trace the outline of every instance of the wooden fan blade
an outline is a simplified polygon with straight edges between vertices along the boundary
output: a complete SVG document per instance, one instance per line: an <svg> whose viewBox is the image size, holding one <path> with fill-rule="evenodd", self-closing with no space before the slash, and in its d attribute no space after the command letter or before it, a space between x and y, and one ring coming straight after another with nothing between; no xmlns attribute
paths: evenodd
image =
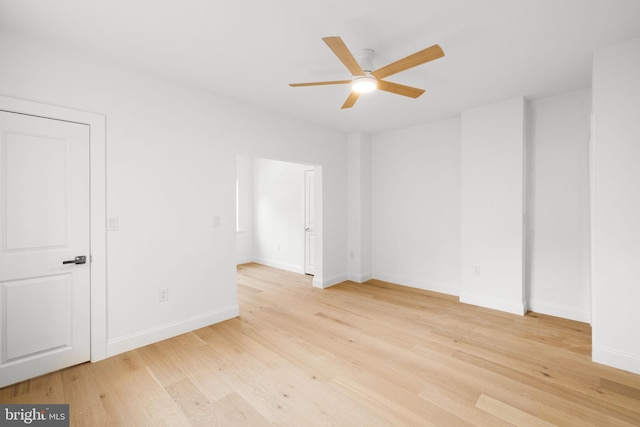
<svg viewBox="0 0 640 427"><path fill-rule="evenodd" d="M360 95L359 93L355 92L352 91L344 103L341 108L343 109L350 108L353 106L358 99Z"/></svg>
<svg viewBox="0 0 640 427"><path fill-rule="evenodd" d="M439 45L436 44L411 55L380 68L370 73L373 75L379 80L402 71L409 69L433 60L443 57L444 53Z"/></svg>
<svg viewBox="0 0 640 427"><path fill-rule="evenodd" d="M384 91L413 98L417 98L425 92L425 90L383 80L379 80L377 88Z"/></svg>
<svg viewBox="0 0 640 427"><path fill-rule="evenodd" d="M356 60L344 43L340 37L336 36L333 37L328 37L322 38L325 42L339 59L354 76L361 76L366 75Z"/></svg>
<svg viewBox="0 0 640 427"><path fill-rule="evenodd" d="M338 81L329 81L317 82L299 83L295 83L289 84L289 86L294 87L316 86L325 85L347 84L351 83L351 80L340 80Z"/></svg>

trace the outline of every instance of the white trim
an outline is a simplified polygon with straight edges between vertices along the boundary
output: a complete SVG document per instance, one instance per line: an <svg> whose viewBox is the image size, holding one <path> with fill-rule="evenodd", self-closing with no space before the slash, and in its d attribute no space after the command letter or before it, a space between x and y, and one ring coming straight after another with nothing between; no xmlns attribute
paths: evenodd
<svg viewBox="0 0 640 427"><path fill-rule="evenodd" d="M91 360L93 362L107 358L107 320L106 297L107 274L106 265L106 119L104 115L82 111L30 101L0 96L0 110L84 124L88 125L90 129L90 186L91 198L90 202L91 218L91 254L92 258L91 269Z"/></svg>
<svg viewBox="0 0 640 427"><path fill-rule="evenodd" d="M594 362L621 369L637 374L640 374L640 359L636 355L625 353L610 349L598 346L593 346L592 351L592 359Z"/></svg>
<svg viewBox="0 0 640 427"><path fill-rule="evenodd" d="M522 301L511 301L503 299L488 297L467 292L462 292L460 295L460 302L474 305L492 309L515 314L523 316L526 311Z"/></svg>
<svg viewBox="0 0 640 427"><path fill-rule="evenodd" d="M283 263L276 261L263 258L255 258L253 262L255 262L267 266L300 274L304 274L303 266Z"/></svg>
<svg viewBox="0 0 640 427"><path fill-rule="evenodd" d="M312 285L317 288L325 289L338 284L344 282L348 280L347 274L340 274L342 275L335 276L331 278L325 279L324 280L316 276L313 278Z"/></svg>
<svg viewBox="0 0 640 427"><path fill-rule="evenodd" d="M151 344L186 333L239 316L239 306L235 304L215 311L150 329L112 340L107 343L107 355L109 357Z"/></svg>
<svg viewBox="0 0 640 427"><path fill-rule="evenodd" d="M348 274L348 280L353 282L360 283L364 283L372 279L374 275L370 272L367 273L357 274L351 274L353 273Z"/></svg>
<svg viewBox="0 0 640 427"><path fill-rule="evenodd" d="M375 279L391 283L414 288L450 295L457 296L459 295L459 289L453 286L448 285L444 283L433 282L405 277L376 273L373 276Z"/></svg>
<svg viewBox="0 0 640 427"><path fill-rule="evenodd" d="M591 310L591 326L595 325L596 321L596 311L595 302L593 296L595 294L596 260L596 248L594 244L596 237L596 230L594 225L596 222L596 200L595 202L596 186L595 162L596 156L596 141L595 114L591 111L589 126L589 187L588 191L589 197L589 282L590 290L589 294ZM594 340L592 334L591 339L591 344L593 345ZM593 100L593 89L591 95L591 99ZM593 101L592 102L592 109L593 111Z"/></svg>
<svg viewBox="0 0 640 427"><path fill-rule="evenodd" d="M587 323L591 323L591 313L587 311L576 309L578 308L537 301L529 301L528 309L534 312L553 316L577 321Z"/></svg>

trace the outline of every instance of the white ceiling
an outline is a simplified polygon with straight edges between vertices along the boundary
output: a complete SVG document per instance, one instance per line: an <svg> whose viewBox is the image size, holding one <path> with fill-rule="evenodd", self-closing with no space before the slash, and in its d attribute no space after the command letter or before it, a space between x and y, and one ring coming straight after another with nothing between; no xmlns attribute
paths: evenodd
<svg viewBox="0 0 640 427"><path fill-rule="evenodd" d="M119 0L100 1L74 0L0 0L0 28L40 38L88 53L103 55L111 61L144 70L208 90L343 131L359 130L372 133L400 128L453 116L466 109L520 95L535 98L590 86L592 54L595 49L640 36L640 0L393 0L325 0L313 3L300 0ZM392 76L387 80L426 89L426 93L416 100L380 91L363 95L351 110L339 109L350 91L348 85L292 88L287 83L349 79L350 74L321 39L339 34L354 54L363 47L376 50L375 68L380 67L436 43L444 49L445 57Z"/></svg>

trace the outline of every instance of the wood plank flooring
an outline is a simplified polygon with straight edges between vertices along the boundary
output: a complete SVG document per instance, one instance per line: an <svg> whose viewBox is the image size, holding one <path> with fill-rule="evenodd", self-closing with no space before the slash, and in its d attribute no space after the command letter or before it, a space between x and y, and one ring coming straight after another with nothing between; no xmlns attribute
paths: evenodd
<svg viewBox="0 0 640 427"><path fill-rule="evenodd" d="M312 288L310 277L249 263L238 268L238 293L242 316L92 364L88 363L0 389L0 403L70 403L71 426L506 426L640 426L640 376L590 362L591 332L587 324L531 313L522 317L459 303L457 298L376 281L360 284L348 282L323 290Z"/></svg>

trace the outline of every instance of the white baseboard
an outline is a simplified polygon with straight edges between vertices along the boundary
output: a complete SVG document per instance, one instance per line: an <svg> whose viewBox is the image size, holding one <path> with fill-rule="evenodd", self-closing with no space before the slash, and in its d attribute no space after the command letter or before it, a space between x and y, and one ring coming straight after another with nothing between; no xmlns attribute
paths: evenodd
<svg viewBox="0 0 640 427"><path fill-rule="evenodd" d="M410 278L392 275L388 275L383 273L374 273L372 278L379 280L395 284L444 294L458 296L460 291L456 288L447 284L431 282Z"/></svg>
<svg viewBox="0 0 640 427"><path fill-rule="evenodd" d="M304 274L304 270L303 266L284 263L272 260L261 258L254 258L252 261L263 265L283 270L301 274Z"/></svg>
<svg viewBox="0 0 640 427"><path fill-rule="evenodd" d="M241 258L237 259L236 264L237 265L251 263L255 262L255 259L252 257L248 257L246 258Z"/></svg>
<svg viewBox="0 0 640 427"><path fill-rule="evenodd" d="M636 374L640 374L640 356L617 351L594 345L592 348L592 360L597 363L628 371Z"/></svg>
<svg viewBox="0 0 640 427"><path fill-rule="evenodd" d="M123 337L107 341L107 357L109 357L157 342L185 333L239 316L239 306L236 304L208 313L147 330Z"/></svg>
<svg viewBox="0 0 640 427"><path fill-rule="evenodd" d="M573 320L591 324L591 312L580 310L576 308L564 306L538 301L529 301L528 306L529 310L538 313Z"/></svg>
<svg viewBox="0 0 640 427"><path fill-rule="evenodd" d="M460 302L474 305L492 309L515 314L520 315L524 315L526 312L524 305L521 301L513 301L488 297L467 292L461 292L460 297Z"/></svg>
<svg viewBox="0 0 640 427"><path fill-rule="evenodd" d="M317 288L321 288L324 289L330 287L348 280L348 274L342 274L326 279L322 279L315 276L313 280L312 285Z"/></svg>
<svg viewBox="0 0 640 427"><path fill-rule="evenodd" d="M363 283L373 278L373 274L369 272L370 273L354 274L352 273L348 274L347 280L352 281L358 283Z"/></svg>

